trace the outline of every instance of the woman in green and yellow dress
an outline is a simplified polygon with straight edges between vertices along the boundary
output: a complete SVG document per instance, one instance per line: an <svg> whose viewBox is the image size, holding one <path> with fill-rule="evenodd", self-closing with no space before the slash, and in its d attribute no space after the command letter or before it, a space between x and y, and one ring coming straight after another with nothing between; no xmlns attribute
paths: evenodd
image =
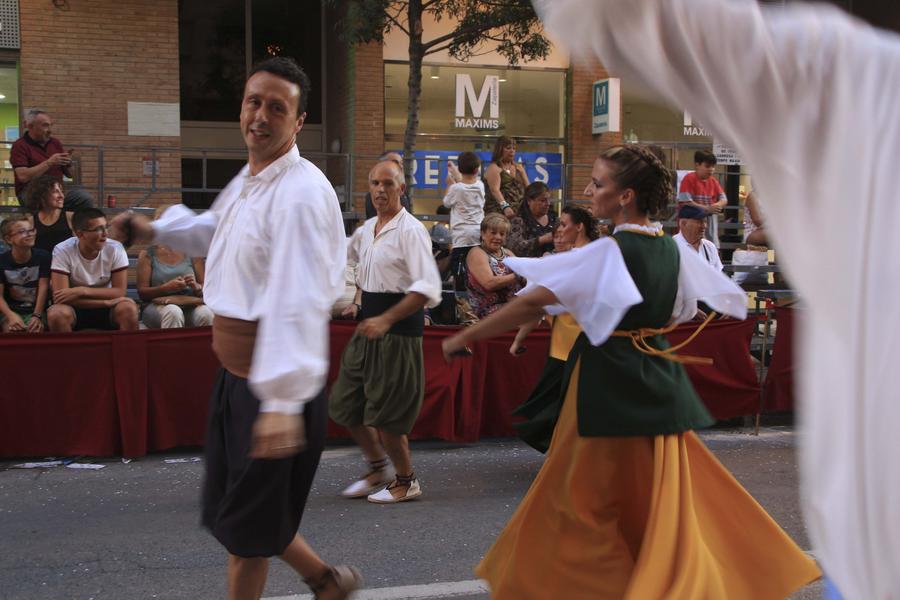
<svg viewBox="0 0 900 600"><path fill-rule="evenodd" d="M563 384L566 360L581 331L577 322L568 312L552 318L551 335L548 357L540 377L529 397L513 411L513 415L524 417L522 421L513 424L519 435L524 441L542 453L546 453L559 415L562 398L559 394ZM558 247L564 244L573 250L580 248L599 238L600 232L596 221L588 210L579 206L569 205L563 208L555 235L554 244ZM534 329L533 324L521 326L510 350L513 355L517 355L526 335ZM527 289L519 293L527 293Z"/></svg>
<svg viewBox="0 0 900 600"><path fill-rule="evenodd" d="M652 153L638 145L607 149L594 164L588 189L594 215L617 223L614 234L575 251L539 259L512 259L509 266L535 286L497 313L444 342L445 356L454 356L470 343L536 319L543 312L572 314L583 330L567 359L562 408L544 464L517 511L475 572L489 582L494 600L563 599L693 600L698 599L780 599L821 575L816 566L703 445L693 430L713 423L693 389L681 363L690 358L678 356L663 337L667 327L692 319L699 298L718 311L740 319L746 317L746 299L742 290L690 252L683 253L650 217L665 207L672 195L670 174Z"/></svg>

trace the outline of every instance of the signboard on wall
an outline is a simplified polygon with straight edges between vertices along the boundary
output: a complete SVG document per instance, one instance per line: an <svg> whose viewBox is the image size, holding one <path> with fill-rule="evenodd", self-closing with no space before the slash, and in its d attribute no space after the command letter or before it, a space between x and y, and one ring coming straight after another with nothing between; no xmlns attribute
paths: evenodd
<svg viewBox="0 0 900 600"><path fill-rule="evenodd" d="M407 183L410 187L417 189L444 189L446 182L448 161L456 161L460 152L456 151L430 150L417 150L415 154L412 173L406 175ZM562 155L558 153L518 152L515 161L523 163L530 182L539 181L545 183L552 189L560 189L562 179ZM491 151L477 152L482 161L482 173L491 158Z"/></svg>
<svg viewBox="0 0 900 600"><path fill-rule="evenodd" d="M455 115L454 126L458 128L475 129L500 129L499 112L500 89L499 82L499 76L491 75L485 76L480 91L476 93L471 75L459 72L456 76ZM487 115L484 114L487 107Z"/></svg>
<svg viewBox="0 0 900 600"><path fill-rule="evenodd" d="M592 93L592 134L599 134L607 132L617 132L621 130L621 103L620 80L615 77L594 82Z"/></svg>
<svg viewBox="0 0 900 600"><path fill-rule="evenodd" d="M715 140L713 146L713 152L717 159L718 164L723 165L741 165L742 163L737 151Z"/></svg>

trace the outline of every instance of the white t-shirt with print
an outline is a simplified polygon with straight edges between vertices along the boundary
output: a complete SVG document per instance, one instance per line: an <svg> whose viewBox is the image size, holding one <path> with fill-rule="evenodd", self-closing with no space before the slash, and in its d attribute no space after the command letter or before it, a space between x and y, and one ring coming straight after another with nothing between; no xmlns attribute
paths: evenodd
<svg viewBox="0 0 900 600"><path fill-rule="evenodd" d="M51 267L51 271L70 275L70 287L111 287L111 274L129 267L129 260L126 252L121 243L111 239L107 240L96 258L89 260L82 256L78 247L78 238L72 237L60 243L54 248Z"/></svg>

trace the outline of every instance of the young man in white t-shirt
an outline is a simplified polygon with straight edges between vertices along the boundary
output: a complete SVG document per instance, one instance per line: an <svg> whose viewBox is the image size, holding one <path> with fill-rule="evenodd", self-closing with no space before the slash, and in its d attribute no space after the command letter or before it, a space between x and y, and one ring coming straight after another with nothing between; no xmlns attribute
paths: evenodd
<svg viewBox="0 0 900 600"><path fill-rule="evenodd" d="M72 227L76 236L60 243L54 248L51 267L51 283L54 303L47 312L49 329L53 332L68 332L81 329L122 330L138 330L138 307L134 301L126 297L128 257L124 248L119 242L107 238L107 222L104 213L95 207L77 210L72 218Z"/></svg>
<svg viewBox="0 0 900 600"><path fill-rule="evenodd" d="M458 286L465 284L461 281L468 251L481 243L480 226L484 216L485 193L483 182L477 177L481 163L480 159L474 152L463 152L457 157L458 169L451 162L447 179L448 187L442 203L451 210L451 218L452 250L450 264L450 271L457 280Z"/></svg>

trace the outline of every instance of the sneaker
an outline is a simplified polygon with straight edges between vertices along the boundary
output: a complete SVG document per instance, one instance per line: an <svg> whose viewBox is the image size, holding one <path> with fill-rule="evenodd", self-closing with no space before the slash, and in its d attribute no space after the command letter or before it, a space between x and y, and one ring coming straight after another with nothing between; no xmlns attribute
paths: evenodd
<svg viewBox="0 0 900 600"><path fill-rule="evenodd" d="M390 504L408 501L420 497L422 493L420 485L418 481L415 477L405 478L397 476L393 482L384 489L368 496L367 498L369 502L380 504ZM409 485L404 495L395 496L390 491L399 486Z"/></svg>
<svg viewBox="0 0 900 600"><path fill-rule="evenodd" d="M369 463L370 471L360 479L351 484L340 493L344 498L359 498L366 497L380 490L390 483L394 478L394 471L386 458L379 461Z"/></svg>

